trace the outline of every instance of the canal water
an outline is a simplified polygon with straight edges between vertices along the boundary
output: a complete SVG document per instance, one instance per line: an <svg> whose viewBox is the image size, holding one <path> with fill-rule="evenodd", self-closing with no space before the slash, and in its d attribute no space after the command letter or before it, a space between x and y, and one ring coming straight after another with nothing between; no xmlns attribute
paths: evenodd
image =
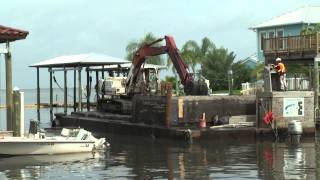
<svg viewBox="0 0 320 180"><path fill-rule="evenodd" d="M68 179L170 179L285 179L320 179L320 141L312 139L302 139L302 143L295 145L285 142L259 141L255 142L249 141L224 140L198 141L191 143L179 141L160 139L154 139L151 137L143 137L109 134L105 135L111 145L108 149L94 154L88 153L61 155L28 156L6 157L0 157L0 180L11 179L51 179L55 180ZM49 109L41 109L41 127L49 127ZM29 119L36 119L36 109L25 109L26 129L28 128L28 123ZM4 130L5 124L5 109L0 110L1 123L0 129ZM61 108L53 110L56 112L62 112Z"/></svg>

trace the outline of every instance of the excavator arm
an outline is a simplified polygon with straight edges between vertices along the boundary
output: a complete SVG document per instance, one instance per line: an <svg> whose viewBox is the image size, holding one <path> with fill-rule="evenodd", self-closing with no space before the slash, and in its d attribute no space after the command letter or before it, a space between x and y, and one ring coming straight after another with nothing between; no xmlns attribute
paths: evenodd
<svg viewBox="0 0 320 180"><path fill-rule="evenodd" d="M176 70L179 75L181 82L184 86L185 93L188 95L207 95L207 89L206 92L199 91L198 83L195 82L192 74L188 70L188 66L185 64L183 59L179 52L178 48L177 48L173 37L169 36L165 36L164 38L161 38L149 44L143 46L135 53L130 70L128 74L126 85L126 93L129 95L133 93L134 86L137 80L138 75L141 69L142 64L145 62L148 57L155 56L163 54L168 54ZM167 45L163 46L157 47L153 45L165 39Z"/></svg>

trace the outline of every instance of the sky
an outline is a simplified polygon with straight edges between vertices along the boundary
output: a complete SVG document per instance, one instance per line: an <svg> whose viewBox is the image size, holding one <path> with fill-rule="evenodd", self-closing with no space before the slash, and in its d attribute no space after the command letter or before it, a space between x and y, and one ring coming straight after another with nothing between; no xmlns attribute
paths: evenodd
<svg viewBox="0 0 320 180"><path fill-rule="evenodd" d="M139 39L150 31L158 38L168 34L173 36L179 49L187 40L194 40L200 43L202 38L208 37L219 47L223 47L235 52L237 60L243 59L256 52L256 34L248 28L256 24L306 5L320 5L319 0L226 0L222 1L210 0L116 0L112 1L100 0L32 0L25 1L16 0L6 0L1 3L0 10L0 24L29 31L29 36L24 40L13 42L11 46L13 61L13 85L22 88L36 88L36 69L27 66L35 63L58 56L93 52L102 53L124 59L126 45L131 41ZM5 65L3 56L0 56L0 89L5 89ZM41 75L40 82L40 87L49 87L49 73L45 69L40 71Z"/></svg>

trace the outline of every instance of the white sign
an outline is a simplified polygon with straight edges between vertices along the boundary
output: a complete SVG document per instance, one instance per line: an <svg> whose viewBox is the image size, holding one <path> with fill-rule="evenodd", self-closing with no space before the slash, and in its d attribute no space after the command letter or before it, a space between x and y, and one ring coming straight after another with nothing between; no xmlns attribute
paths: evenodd
<svg viewBox="0 0 320 180"><path fill-rule="evenodd" d="M295 117L304 116L304 98L283 98L283 117Z"/></svg>

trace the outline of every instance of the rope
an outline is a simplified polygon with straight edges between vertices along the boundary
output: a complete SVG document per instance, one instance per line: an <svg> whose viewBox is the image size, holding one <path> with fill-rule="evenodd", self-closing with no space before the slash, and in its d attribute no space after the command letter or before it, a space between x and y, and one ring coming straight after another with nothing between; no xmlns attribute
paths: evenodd
<svg viewBox="0 0 320 180"><path fill-rule="evenodd" d="M62 92L64 92L64 89L60 86L55 77L54 75L53 78L53 79L55 83ZM72 98L73 98L73 96L67 93L67 97L68 96Z"/></svg>

